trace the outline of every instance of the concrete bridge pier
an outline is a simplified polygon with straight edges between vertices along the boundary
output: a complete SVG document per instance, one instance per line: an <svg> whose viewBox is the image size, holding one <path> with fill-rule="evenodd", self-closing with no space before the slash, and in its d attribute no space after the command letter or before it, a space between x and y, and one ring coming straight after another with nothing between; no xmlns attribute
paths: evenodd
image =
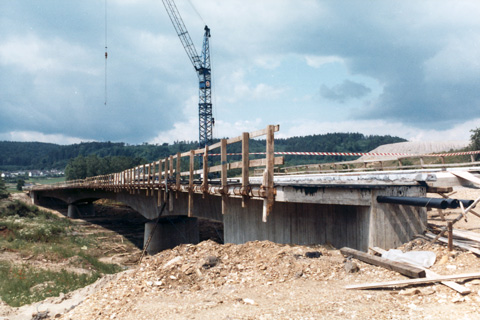
<svg viewBox="0 0 480 320"><path fill-rule="evenodd" d="M149 255L153 255L163 250L170 249L180 244L195 244L199 243L199 226L198 219L196 218L184 216L165 216L167 217L160 218L158 224L154 221L145 223L144 244L144 248L147 243L149 236L154 232L151 240L147 248L147 252Z"/></svg>
<svg viewBox="0 0 480 320"><path fill-rule="evenodd" d="M67 216L72 219L76 219L81 217L82 216L94 216L95 214L94 206L92 202L88 202L90 203L82 204L68 204L68 211Z"/></svg>

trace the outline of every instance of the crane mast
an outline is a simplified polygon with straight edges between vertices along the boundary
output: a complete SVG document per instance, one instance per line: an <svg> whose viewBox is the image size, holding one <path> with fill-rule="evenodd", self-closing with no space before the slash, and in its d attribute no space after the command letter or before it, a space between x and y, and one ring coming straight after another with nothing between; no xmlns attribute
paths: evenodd
<svg viewBox="0 0 480 320"><path fill-rule="evenodd" d="M209 44L210 30L206 25L204 29L204 35L202 49L202 56L198 55L197 51L173 0L162 0L166 10L178 36L197 74L199 82L199 147L203 147L207 145L211 144L213 136L213 128L214 120L212 110L211 87L211 75L210 52Z"/></svg>

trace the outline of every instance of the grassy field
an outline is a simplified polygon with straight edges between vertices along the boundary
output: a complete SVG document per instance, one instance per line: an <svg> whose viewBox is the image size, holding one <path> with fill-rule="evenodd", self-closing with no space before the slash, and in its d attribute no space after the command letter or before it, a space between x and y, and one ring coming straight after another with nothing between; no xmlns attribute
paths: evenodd
<svg viewBox="0 0 480 320"><path fill-rule="evenodd" d="M26 205L21 201L1 200L0 205L0 298L9 305L16 307L42 300L50 296L56 296L85 286L94 282L104 274L110 274L123 270L120 266L113 264L107 264L99 261L100 253L96 248L100 247L99 241L93 236L85 236L79 229L78 223L31 206ZM45 267L40 268L31 261L41 261Z"/></svg>
<svg viewBox="0 0 480 320"><path fill-rule="evenodd" d="M49 178L31 178L26 181L26 183L45 184L52 184L65 181L65 177L53 177Z"/></svg>

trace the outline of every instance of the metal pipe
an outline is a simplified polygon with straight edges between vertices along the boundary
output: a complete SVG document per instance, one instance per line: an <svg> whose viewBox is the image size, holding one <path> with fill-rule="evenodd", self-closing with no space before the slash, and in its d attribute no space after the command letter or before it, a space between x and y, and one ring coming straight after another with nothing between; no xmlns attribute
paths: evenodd
<svg viewBox="0 0 480 320"><path fill-rule="evenodd" d="M429 207L433 208L444 209L448 208L449 202L445 199L436 198L416 197L408 197L386 196L377 196L377 202L382 203L388 203L406 205L424 207Z"/></svg>
<svg viewBox="0 0 480 320"><path fill-rule="evenodd" d="M462 202L462 203L464 207L464 208L468 208L469 206L473 204L474 200L460 200L460 199L457 201L461 202Z"/></svg>

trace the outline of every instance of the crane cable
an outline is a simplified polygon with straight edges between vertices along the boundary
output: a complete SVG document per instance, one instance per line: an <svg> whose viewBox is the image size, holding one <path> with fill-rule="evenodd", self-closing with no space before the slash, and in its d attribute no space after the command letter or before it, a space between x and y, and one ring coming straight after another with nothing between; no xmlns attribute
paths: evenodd
<svg viewBox="0 0 480 320"><path fill-rule="evenodd" d="M107 59L108 55L107 50L107 0L105 0L105 100L104 105L107 105Z"/></svg>
<svg viewBox="0 0 480 320"><path fill-rule="evenodd" d="M205 21L204 20L197 9L196 8L190 0L188 0L188 1L190 5L193 9L200 19L201 21L202 19L203 24L206 25Z"/></svg>

